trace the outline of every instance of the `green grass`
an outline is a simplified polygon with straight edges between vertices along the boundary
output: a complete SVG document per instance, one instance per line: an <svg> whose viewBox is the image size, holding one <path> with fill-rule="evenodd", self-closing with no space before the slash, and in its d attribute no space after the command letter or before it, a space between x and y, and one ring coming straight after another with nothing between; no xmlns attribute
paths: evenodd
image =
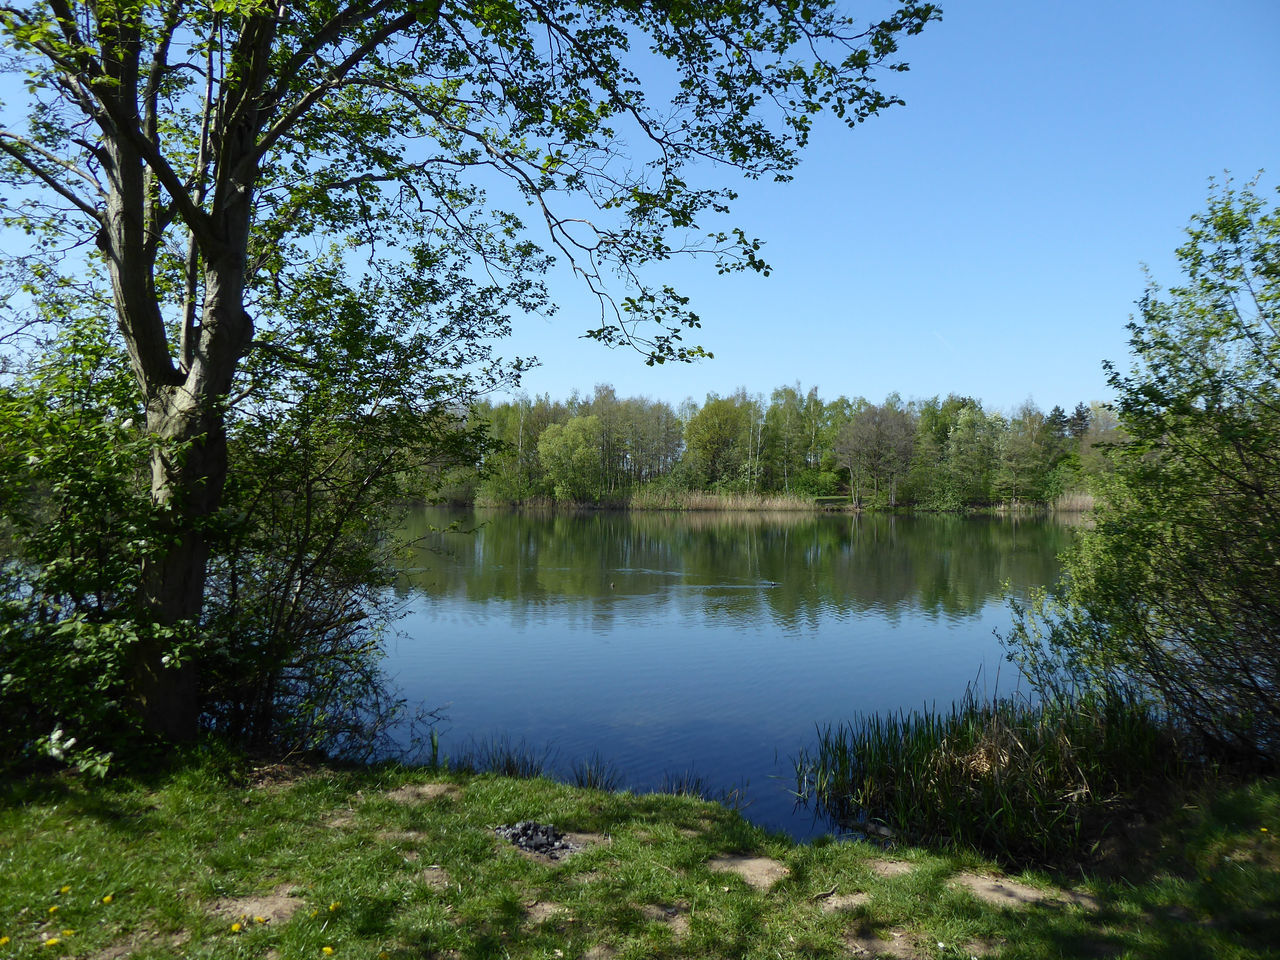
<svg viewBox="0 0 1280 960"><path fill-rule="evenodd" d="M883 850L865 843L824 841L802 846L752 827L732 810L691 797L605 793L544 780L395 768L275 770L194 764L150 781L118 779L101 784L67 776L7 784L0 796L0 940L0 957L282 958L364 957L411 958L831 958L849 956L861 936L910 943L913 957L967 957L981 949L1000 957L1274 957L1280 901L1280 783L1266 782L1231 790L1179 813L1125 880L1075 877L1071 882L1097 899L1097 910L1058 900L1010 910L980 901L955 883L962 871L993 874L997 867L963 851ZM495 837L493 827L529 818L595 836L598 842L559 862L531 860ZM773 857L790 871L769 890L754 889L739 877L711 870L708 861L725 854ZM292 916L261 923L235 905L276 892L298 907ZM865 901L829 913L821 908L831 897L861 894ZM1017 878L1031 887L1054 890L1051 876L1035 873ZM905 862L906 872L883 877L886 857ZM405 787L430 783L452 783L406 797Z"/></svg>

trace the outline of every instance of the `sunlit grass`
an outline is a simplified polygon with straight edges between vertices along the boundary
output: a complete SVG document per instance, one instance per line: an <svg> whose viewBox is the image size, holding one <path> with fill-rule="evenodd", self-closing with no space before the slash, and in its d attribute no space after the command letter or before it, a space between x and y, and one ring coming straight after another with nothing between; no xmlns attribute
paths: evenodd
<svg viewBox="0 0 1280 960"><path fill-rule="evenodd" d="M153 780L85 781L63 777L8 784L0 794L0 957L266 958L555 958L836 958L849 956L856 936L900 940L926 960L967 956L978 947L988 956L1265 957L1275 942L1280 787L1266 782L1206 797L1180 810L1150 852L1150 865L1121 880L1058 879L1095 897L1097 910L1059 901L1012 910L978 901L957 883L963 872L996 874L997 866L963 850L930 850L828 840L801 846L752 826L731 810L687 796L609 793L552 782L444 770L303 768L272 775L247 765L194 764ZM579 853L558 862L525 856L495 836L493 826L531 819L596 839ZM726 856L772 858L789 871L771 889L759 890L708 865ZM1054 895L1052 875L1021 874L1022 883ZM824 910L832 896L856 896L856 904Z"/></svg>

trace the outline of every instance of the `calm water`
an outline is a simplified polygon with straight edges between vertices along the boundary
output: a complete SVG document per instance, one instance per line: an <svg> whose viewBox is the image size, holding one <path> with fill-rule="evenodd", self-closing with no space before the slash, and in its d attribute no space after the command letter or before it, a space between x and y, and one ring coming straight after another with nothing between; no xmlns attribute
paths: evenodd
<svg viewBox="0 0 1280 960"><path fill-rule="evenodd" d="M1052 582L1072 531L1052 521L740 514L631 514L541 515L425 509L413 522L423 544L405 569L402 587L410 609L389 649L389 671L410 701L447 708L441 751L457 753L473 742L505 736L551 752L552 767L562 772L596 752L614 762L633 791L655 789L666 776L693 770L714 790L746 785L748 819L802 838L826 828L792 806L789 758L814 739L815 725L840 722L858 711L889 711L952 702L970 682L1010 689L1017 679L992 632L1009 624L1000 586L1007 581L1016 592ZM432 531L456 522L457 531Z"/></svg>

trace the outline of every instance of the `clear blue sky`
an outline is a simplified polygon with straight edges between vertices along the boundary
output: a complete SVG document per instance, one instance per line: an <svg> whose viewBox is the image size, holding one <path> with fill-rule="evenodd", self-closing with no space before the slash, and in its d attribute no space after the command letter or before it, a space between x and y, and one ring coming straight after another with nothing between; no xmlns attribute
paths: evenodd
<svg viewBox="0 0 1280 960"><path fill-rule="evenodd" d="M1192 214L1203 208L1210 177L1229 169L1238 181L1267 168L1261 184L1270 192L1280 180L1280 0L942 0L945 18L902 46L912 71L882 80L908 102L851 131L833 122L820 127L794 182L743 184L737 220L749 233L766 239L772 277L718 276L709 262L672 268L672 276L705 320L700 341L716 358L693 366L646 367L637 355L577 339L595 317L595 308L570 282L557 282L558 315L524 320L503 353L537 353L543 364L525 379L525 391L558 397L610 382L623 396L702 400L708 391L764 393L797 380L829 399L843 393L878 401L895 389L907 399L957 391L1005 411L1030 396L1044 408L1109 397L1100 361L1127 361L1126 323L1145 287L1144 263L1164 286L1178 281L1173 253Z"/></svg>

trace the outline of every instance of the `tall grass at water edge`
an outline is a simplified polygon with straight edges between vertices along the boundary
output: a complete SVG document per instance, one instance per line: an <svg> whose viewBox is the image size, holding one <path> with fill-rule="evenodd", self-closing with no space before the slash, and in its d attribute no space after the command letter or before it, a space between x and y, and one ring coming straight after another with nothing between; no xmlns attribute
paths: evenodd
<svg viewBox="0 0 1280 960"><path fill-rule="evenodd" d="M628 505L631 510L720 511L812 511L816 509L813 497L756 494L714 493L674 489L657 484L639 487L632 494Z"/></svg>
<svg viewBox="0 0 1280 960"><path fill-rule="evenodd" d="M1055 499L1052 504L1053 511L1063 513L1082 513L1090 511L1095 507L1095 497L1087 491L1073 491L1062 494Z"/></svg>
<svg viewBox="0 0 1280 960"><path fill-rule="evenodd" d="M864 715L849 723L819 730L817 745L794 758L797 798L844 829L858 830L884 823L912 843L970 846L1014 864L1057 864L1087 860L1110 832L1137 816L1145 790L1184 780L1189 772L1175 730L1136 698L1120 693L1064 698L1037 704L1007 698L984 701L970 693L948 711L930 710L892 715Z"/></svg>
<svg viewBox="0 0 1280 960"><path fill-rule="evenodd" d="M438 758L438 748L433 740L433 765L468 774L491 773L515 779L532 779L545 776L567 782L579 787L618 793L625 788L625 778L615 762L596 751L586 758L574 761L566 771L556 769L552 746L535 747L522 739L514 741L510 736L500 735L468 743L455 757ZM691 768L681 771L664 773L656 792L678 796L691 796L719 803L727 808L740 811L749 806L746 783L715 790L703 776Z"/></svg>

